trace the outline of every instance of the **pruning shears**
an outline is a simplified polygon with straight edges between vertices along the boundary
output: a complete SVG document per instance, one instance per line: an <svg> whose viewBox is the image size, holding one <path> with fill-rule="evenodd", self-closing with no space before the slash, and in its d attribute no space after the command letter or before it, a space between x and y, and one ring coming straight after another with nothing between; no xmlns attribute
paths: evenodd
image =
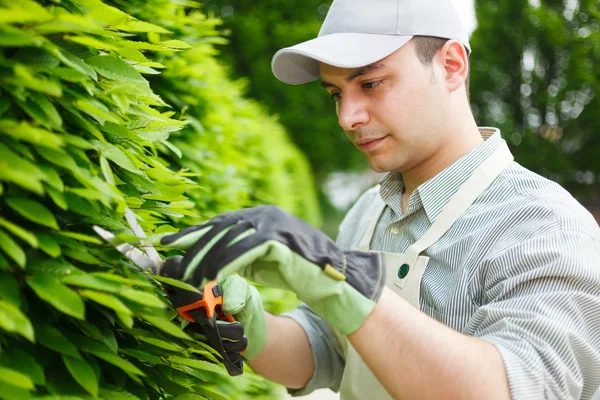
<svg viewBox="0 0 600 400"><path fill-rule="evenodd" d="M213 280L205 285L201 293L193 292L168 285L163 285L170 300L181 317L188 321L201 325L210 344L221 356L229 375L234 376L242 374L243 370L243 360L241 356L234 361L224 349L222 339L217 324L217 319L229 322L235 322L234 316L222 313L223 295L221 287ZM171 256L162 260L155 248L151 245L146 244L142 245L143 250L128 243L120 243L114 234L98 226L93 226L96 233L126 257L143 270L151 270L153 274L164 276L175 279L180 279L185 274L180 265L183 256ZM128 207L125 215L129 225L135 234L142 239L147 237L132 212Z"/></svg>

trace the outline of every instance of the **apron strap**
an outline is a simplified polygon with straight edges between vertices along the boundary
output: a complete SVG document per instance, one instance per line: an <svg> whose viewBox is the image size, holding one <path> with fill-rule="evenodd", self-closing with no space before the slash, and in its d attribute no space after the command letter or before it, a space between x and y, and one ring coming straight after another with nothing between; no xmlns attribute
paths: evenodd
<svg viewBox="0 0 600 400"><path fill-rule="evenodd" d="M377 206L377 208L374 214L375 216L371 221L369 226L366 232L361 239L357 250L360 251L365 251L365 252L370 250L370 243L375 231L378 222L384 210L386 205L384 201L381 201L381 204Z"/></svg>
<svg viewBox="0 0 600 400"><path fill-rule="evenodd" d="M471 176L450 199L432 225L420 239L408 248L405 254L415 260L421 252L428 248L446 233L451 227L464 213L473 203L514 159L505 141L503 139L501 143L495 151L475 170Z"/></svg>

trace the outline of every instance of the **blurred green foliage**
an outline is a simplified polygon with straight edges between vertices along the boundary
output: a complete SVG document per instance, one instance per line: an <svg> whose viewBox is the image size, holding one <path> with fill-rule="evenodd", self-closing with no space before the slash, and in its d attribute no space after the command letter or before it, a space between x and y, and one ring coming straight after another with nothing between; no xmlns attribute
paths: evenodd
<svg viewBox="0 0 600 400"><path fill-rule="evenodd" d="M214 43L222 43L215 26L220 22L201 13L199 4L184 0L102 4L100 0L22 1L0 0L0 398L9 400L34 398L105 399L264 399L276 397L283 389L249 372L231 379L206 343L182 330L161 285L162 278L142 272L96 236L90 228L94 223L114 232L124 241L137 240L122 217L131 209L153 242L164 234L205 220L216 214L260 203L274 203L317 225L319 216L308 163L288 139L283 128L256 103L244 98L240 86L231 82L214 58ZM265 291L266 304L278 312L292 305L290 293Z"/></svg>
<svg viewBox="0 0 600 400"><path fill-rule="evenodd" d="M471 98L474 111L480 125L500 126L518 161L526 167L560 183L581 200L600 195L600 158L597 153L600 148L600 4L597 0L564 1L560 0L540 0L536 2L525 0L476 0L476 11L478 26L471 38L473 53L472 59Z"/></svg>

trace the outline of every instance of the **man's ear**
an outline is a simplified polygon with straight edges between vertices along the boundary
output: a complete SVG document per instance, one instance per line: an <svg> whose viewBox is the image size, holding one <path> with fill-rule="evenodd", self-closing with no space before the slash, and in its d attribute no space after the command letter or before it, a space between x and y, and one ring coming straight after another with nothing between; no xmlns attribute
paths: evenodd
<svg viewBox="0 0 600 400"><path fill-rule="evenodd" d="M468 79L469 69L468 55L463 45L458 40L448 40L438 52L437 56L444 70L444 80L449 92L453 92L462 87Z"/></svg>

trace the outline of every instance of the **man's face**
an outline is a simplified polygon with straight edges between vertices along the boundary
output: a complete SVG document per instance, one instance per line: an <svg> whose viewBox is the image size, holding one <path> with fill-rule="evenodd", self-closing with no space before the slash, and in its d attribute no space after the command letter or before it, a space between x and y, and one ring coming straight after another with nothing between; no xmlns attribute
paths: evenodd
<svg viewBox="0 0 600 400"><path fill-rule="evenodd" d="M364 68L349 69L320 64L322 85L331 95L335 102L339 123L355 146L364 153L372 169L378 172L398 171L405 172L417 166L435 155L440 149L443 142L442 131L445 109L444 88L439 82L443 78L438 67L425 65L418 60L412 41L389 56Z"/></svg>

